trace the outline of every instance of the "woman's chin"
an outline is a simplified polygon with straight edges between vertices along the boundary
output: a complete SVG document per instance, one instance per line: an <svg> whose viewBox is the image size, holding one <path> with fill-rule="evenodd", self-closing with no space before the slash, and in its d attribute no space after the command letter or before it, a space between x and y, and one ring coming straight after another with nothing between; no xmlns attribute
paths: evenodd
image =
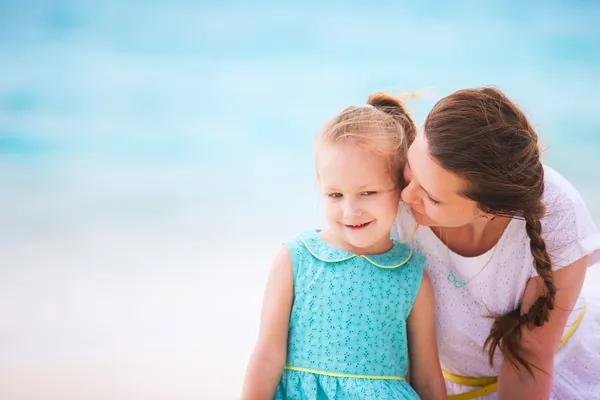
<svg viewBox="0 0 600 400"><path fill-rule="evenodd" d="M411 212L413 216L413 217L418 224L422 226L430 226L434 225L434 221L433 221L426 215L418 212L411 208Z"/></svg>

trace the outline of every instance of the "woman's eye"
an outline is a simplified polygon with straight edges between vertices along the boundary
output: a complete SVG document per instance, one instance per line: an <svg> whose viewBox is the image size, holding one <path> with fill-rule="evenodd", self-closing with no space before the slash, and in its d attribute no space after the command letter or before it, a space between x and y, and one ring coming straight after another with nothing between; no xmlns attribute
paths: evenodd
<svg viewBox="0 0 600 400"><path fill-rule="evenodd" d="M434 205L439 205L440 203L440 202L432 198L428 195L426 195L426 197L429 201L430 202Z"/></svg>
<svg viewBox="0 0 600 400"><path fill-rule="evenodd" d="M341 198L342 196L342 194L340 193L332 193L328 195L329 197L334 198Z"/></svg>

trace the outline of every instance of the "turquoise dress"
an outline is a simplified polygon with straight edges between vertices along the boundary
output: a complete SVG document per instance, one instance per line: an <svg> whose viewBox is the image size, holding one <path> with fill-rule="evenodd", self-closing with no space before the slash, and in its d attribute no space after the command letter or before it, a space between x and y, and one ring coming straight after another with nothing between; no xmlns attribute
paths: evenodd
<svg viewBox="0 0 600 400"><path fill-rule="evenodd" d="M408 356L406 322L420 285L425 262L424 257L413 252L408 245L396 242L391 250L379 255L359 256L327 245L316 231L309 231L286 243L292 260L294 281L294 299L289 325L287 361L275 394L276 400L407 399L419 399L418 395L404 379L408 370Z"/></svg>

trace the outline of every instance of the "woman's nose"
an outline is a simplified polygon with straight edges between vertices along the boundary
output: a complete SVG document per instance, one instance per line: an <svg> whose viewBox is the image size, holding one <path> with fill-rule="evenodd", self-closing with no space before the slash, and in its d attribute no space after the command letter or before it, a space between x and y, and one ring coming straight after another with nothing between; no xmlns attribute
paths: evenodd
<svg viewBox="0 0 600 400"><path fill-rule="evenodd" d="M410 180L406 180L407 184L405 188L401 191L401 197L404 202L410 204L415 204L420 202L419 188L415 183Z"/></svg>

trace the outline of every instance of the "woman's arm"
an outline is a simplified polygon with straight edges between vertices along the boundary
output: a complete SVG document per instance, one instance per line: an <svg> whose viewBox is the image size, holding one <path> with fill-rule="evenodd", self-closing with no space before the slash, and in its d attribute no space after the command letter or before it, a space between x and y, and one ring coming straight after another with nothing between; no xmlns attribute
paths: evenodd
<svg viewBox="0 0 600 400"><path fill-rule="evenodd" d="M268 280L263 301L260 329L258 339L249 363L245 379L242 396L242 400L264 400L273 398L275 391L286 361L289 320L293 301L293 275L292 264L289 253L286 247L282 247L275 258Z"/></svg>
<svg viewBox="0 0 600 400"><path fill-rule="evenodd" d="M521 367L515 367L508 360L504 360L501 366L498 390L499 400L538 399L549 399L551 390L554 362L554 357L570 314L579 296L584 281L588 263L586 256L563 268L552 273L557 290L556 294L555 309L550 312L550 320L540 327L522 327L521 343L526 353L525 359L539 368L533 367L533 376ZM526 313L537 298L544 293L544 285L540 277L530 278L526 286L520 312Z"/></svg>
<svg viewBox="0 0 600 400"><path fill-rule="evenodd" d="M435 303L433 289L428 275L423 271L423 278L411 312L407 320L407 325L410 366L410 382L412 386L422 399L446 399L446 393L445 384L439 361L435 330Z"/></svg>

